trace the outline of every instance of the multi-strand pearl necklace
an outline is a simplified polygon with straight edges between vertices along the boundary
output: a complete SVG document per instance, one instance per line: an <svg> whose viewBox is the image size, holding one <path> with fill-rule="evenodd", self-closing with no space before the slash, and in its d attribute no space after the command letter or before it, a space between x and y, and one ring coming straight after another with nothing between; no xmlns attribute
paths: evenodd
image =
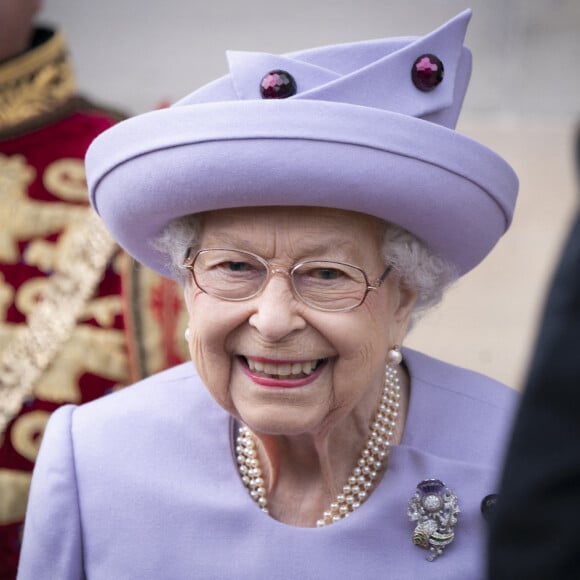
<svg viewBox="0 0 580 580"><path fill-rule="evenodd" d="M367 499L381 472L385 469L399 414L400 386L398 371L393 364L388 364L385 373L385 382L382 397L370 427L370 434L346 485L317 522L317 527L322 527L343 519L359 507ZM243 426L239 429L236 448L237 460L242 481L261 510L268 513L267 493L256 446L255 436L248 427ZM395 358L394 363L401 362Z"/></svg>

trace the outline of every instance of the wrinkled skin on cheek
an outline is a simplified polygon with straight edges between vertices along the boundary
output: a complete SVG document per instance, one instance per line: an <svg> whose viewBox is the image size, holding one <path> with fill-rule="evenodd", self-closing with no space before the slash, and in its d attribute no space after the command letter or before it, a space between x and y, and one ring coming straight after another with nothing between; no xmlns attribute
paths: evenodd
<svg viewBox="0 0 580 580"><path fill-rule="evenodd" d="M218 325L214 324L211 316L201 317L196 313L211 310L211 306L203 303L212 301L210 297L188 283L185 292L185 300L190 316L189 326L190 330L190 336L189 347L192 360L202 380L218 404L231 413L235 413L228 388L231 378L231 358L225 350L225 343L223 333ZM194 311L197 316L191 316Z"/></svg>

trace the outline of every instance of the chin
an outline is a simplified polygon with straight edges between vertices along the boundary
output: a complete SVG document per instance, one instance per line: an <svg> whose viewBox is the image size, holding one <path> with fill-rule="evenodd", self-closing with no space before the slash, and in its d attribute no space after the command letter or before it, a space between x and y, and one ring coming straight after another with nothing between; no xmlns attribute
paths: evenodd
<svg viewBox="0 0 580 580"><path fill-rule="evenodd" d="M265 435L284 436L297 436L309 433L315 433L320 430L323 422L323 418L310 412L305 412L305 408L295 408L290 410L286 407L275 409L267 406L263 408L247 410L248 411L239 413L241 419L253 432Z"/></svg>

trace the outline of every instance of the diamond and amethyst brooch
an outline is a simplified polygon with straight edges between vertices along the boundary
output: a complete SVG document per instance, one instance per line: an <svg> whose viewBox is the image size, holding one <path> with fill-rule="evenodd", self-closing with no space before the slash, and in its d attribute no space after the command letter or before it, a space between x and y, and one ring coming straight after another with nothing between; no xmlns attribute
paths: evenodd
<svg viewBox="0 0 580 580"><path fill-rule="evenodd" d="M417 546L429 550L428 561L432 561L443 553L444 549L453 542L455 535L454 530L460 510L458 504L458 497L444 483L437 479L427 479L420 482L417 486L415 494L409 499L408 510L408 515L411 521L416 523L413 533L413 543Z"/></svg>

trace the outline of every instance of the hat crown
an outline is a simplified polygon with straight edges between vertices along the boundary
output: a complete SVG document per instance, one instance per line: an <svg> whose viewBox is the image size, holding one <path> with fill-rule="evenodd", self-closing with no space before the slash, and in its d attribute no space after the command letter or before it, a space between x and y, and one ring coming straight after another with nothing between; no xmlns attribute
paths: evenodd
<svg viewBox="0 0 580 580"><path fill-rule="evenodd" d="M345 103L398 113L424 119L451 128L455 128L471 73L471 54L463 45L472 10L466 10L428 35L421 37L402 37L329 46L280 55L252 52L228 51L229 75L183 99L177 106L229 100L261 100L260 81L268 71L281 70L288 72L297 81L297 94L289 98ZM431 53L441 60L445 71L443 81L431 91L425 92L417 89L412 80L411 71L417 57Z"/></svg>

